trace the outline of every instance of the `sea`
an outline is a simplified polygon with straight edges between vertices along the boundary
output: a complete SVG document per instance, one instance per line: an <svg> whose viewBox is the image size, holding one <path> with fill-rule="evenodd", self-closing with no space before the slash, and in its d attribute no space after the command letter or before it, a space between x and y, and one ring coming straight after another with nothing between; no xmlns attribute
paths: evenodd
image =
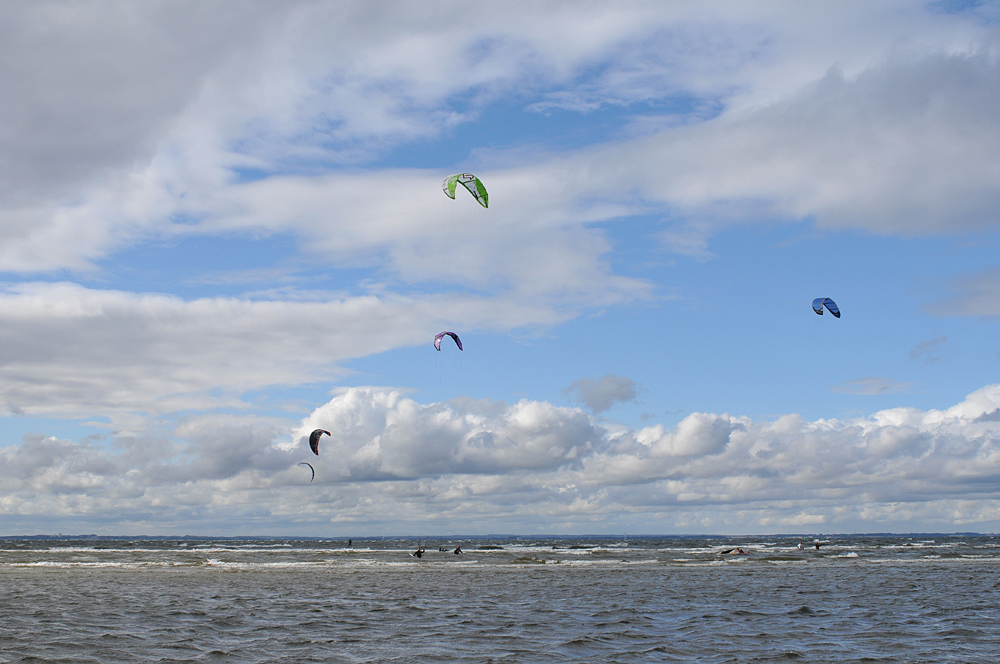
<svg viewBox="0 0 1000 664"><path fill-rule="evenodd" d="M1000 662L1000 537L973 534L945 535L850 535L800 539L796 536L742 537L486 537L342 539L166 537L0 537L0 662L440 662L457 663L576 662Z"/></svg>

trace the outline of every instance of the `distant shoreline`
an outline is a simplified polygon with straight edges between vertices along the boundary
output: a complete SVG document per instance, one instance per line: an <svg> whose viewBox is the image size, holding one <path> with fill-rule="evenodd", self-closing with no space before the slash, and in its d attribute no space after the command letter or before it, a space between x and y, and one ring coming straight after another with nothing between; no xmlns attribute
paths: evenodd
<svg viewBox="0 0 1000 664"><path fill-rule="evenodd" d="M823 537L970 537L990 537L998 534L969 531L943 532L884 532L842 533L817 531L808 533L736 534L637 534L624 537L619 534L539 534L535 535L503 534L472 535L460 534L358 535L307 536L293 535L181 535L118 534L114 535L82 534L22 534L0 535L0 540L119 540L123 539L146 540L249 540L270 541L283 540L306 541L327 541L352 539L356 542L370 541L417 540L505 540L590 539L605 541L673 539L767 539L776 538L787 539Z"/></svg>

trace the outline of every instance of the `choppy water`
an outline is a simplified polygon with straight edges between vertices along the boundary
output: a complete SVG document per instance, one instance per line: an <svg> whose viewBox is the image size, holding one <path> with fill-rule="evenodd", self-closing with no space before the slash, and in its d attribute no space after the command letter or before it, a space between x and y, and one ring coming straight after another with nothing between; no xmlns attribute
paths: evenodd
<svg viewBox="0 0 1000 664"><path fill-rule="evenodd" d="M345 541L224 539L0 539L0 662L659 662L666 661L743 662L791 661L994 662L1000 647L1000 537L968 536L860 537L832 537L819 549L796 550L797 538L648 538L620 542L602 538L421 540L355 540L349 549ZM748 555L718 555L729 547L742 547ZM419 559L408 554L421 545L427 550ZM451 553L461 543L464 554Z"/></svg>

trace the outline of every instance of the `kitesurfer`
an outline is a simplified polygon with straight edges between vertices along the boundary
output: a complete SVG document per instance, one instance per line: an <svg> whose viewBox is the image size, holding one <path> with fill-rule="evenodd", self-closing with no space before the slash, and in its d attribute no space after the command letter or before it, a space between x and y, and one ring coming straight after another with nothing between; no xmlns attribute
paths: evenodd
<svg viewBox="0 0 1000 664"><path fill-rule="evenodd" d="M461 546L462 545L457 545L453 553L457 555L462 553Z"/></svg>

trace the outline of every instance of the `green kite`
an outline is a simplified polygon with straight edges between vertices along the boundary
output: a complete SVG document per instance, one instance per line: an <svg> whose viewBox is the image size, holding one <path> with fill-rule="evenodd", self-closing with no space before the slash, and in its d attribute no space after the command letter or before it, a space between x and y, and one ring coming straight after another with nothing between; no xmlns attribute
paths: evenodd
<svg viewBox="0 0 1000 664"><path fill-rule="evenodd" d="M486 189L482 182L474 175L470 173L461 173L448 176L444 180L442 184L442 188L445 194L451 199L455 199L455 194L456 188L459 183L463 185L484 208L488 208L488 194Z"/></svg>

